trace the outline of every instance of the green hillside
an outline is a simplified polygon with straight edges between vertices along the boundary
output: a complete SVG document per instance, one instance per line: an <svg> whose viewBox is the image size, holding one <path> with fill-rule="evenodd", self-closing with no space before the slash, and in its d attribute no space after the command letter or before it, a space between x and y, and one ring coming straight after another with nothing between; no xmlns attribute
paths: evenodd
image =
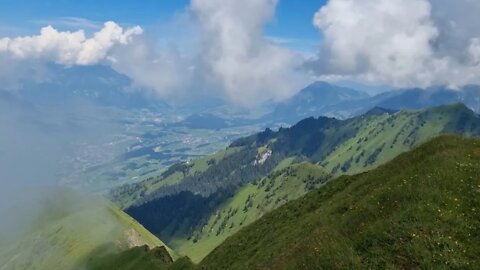
<svg viewBox="0 0 480 270"><path fill-rule="evenodd" d="M22 237L13 239L5 239L0 244L0 269L4 270L25 269L77 269L82 266L92 258L103 255L129 249L133 247L146 245L151 248L165 246L160 240L129 216L112 204L100 198L89 198L67 190L62 189L49 191L44 198L37 202L41 207L35 211L35 216L24 231L18 232Z"/></svg>
<svg viewBox="0 0 480 270"><path fill-rule="evenodd" d="M318 153L314 154L313 159L321 160L321 164L329 171L338 175L359 173L376 167L381 164L394 158L400 153L407 151L420 144L442 133L454 133L467 135L480 134L479 118L474 112L469 110L462 104L443 106L425 110L413 111L403 111L389 114L384 111L372 110L373 114L368 114L351 121L339 131L344 134L350 129L358 130L354 136L338 145L324 158Z"/></svg>
<svg viewBox="0 0 480 270"><path fill-rule="evenodd" d="M403 154L387 164L369 172L353 176L344 176L332 181L325 186L268 214L261 219L229 238L202 261L199 269L474 269L480 265L480 221L478 217L480 206L480 140L445 136L433 140L409 153Z"/></svg>
<svg viewBox="0 0 480 270"><path fill-rule="evenodd" d="M477 269L480 262L480 241L478 212L480 208L480 140L449 136L440 136L410 152L402 154L386 164L368 172L351 176L341 176L299 199L289 202L242 229L227 239L196 266L185 257L172 264L164 264L155 268L137 268L142 269L209 269L392 269ZM132 256L137 263L148 264L154 260L149 252L138 248L118 255L106 265L111 266Z"/></svg>
<svg viewBox="0 0 480 270"><path fill-rule="evenodd" d="M187 163L177 164L161 176L146 181L134 186L128 186L116 191L113 196L119 204L127 207L126 211L182 255L190 256L194 262L198 262L226 238L271 210L276 208L288 201L299 197L328 180L329 175L337 176L365 172L389 161L399 154L408 151L417 146L442 133L456 133L466 135L480 135L480 118L462 104L456 104L424 110L393 112L377 108L361 116L343 121L324 117L306 119L291 127L281 129L277 132L268 129L264 132L235 141L228 149L215 155ZM283 169L292 165L289 170L293 170L297 166L305 166L304 162L316 164L313 183L299 177L284 177ZM323 176L318 181L318 173ZM272 190L265 191L270 185ZM124 198L128 198L126 204Z"/></svg>
<svg viewBox="0 0 480 270"><path fill-rule="evenodd" d="M232 235L241 229L241 228L250 224L272 210L292 200L298 199L306 193L318 187L330 179L330 175L326 174L321 167L308 163L300 163L277 171L255 182L242 187L233 197L219 207L214 214L209 218L208 222L189 239L182 239L176 240L171 243L175 250L181 254L187 254L193 261L198 262L217 246L223 242L228 236Z"/></svg>
<svg viewBox="0 0 480 270"><path fill-rule="evenodd" d="M172 268L176 269L180 269L184 268L182 262L189 262L188 259L181 259L177 262L175 267L172 266L173 261L164 247L158 247L153 249L149 249L148 246L140 246L142 247L137 247L118 253L111 254L104 256L98 256L88 261L85 268L88 270L104 270L108 269L123 270L149 270L156 269L160 270Z"/></svg>
<svg viewBox="0 0 480 270"><path fill-rule="evenodd" d="M179 163L170 167L164 172L154 177L150 177L139 183L131 185L126 185L113 191L110 195L113 201L122 208L127 208L142 198L159 189L175 185L182 181L185 178L196 174L205 172L209 166L214 164L219 161L230 156L240 150L239 148L231 147L221 151L220 151L212 155L197 159L192 161Z"/></svg>

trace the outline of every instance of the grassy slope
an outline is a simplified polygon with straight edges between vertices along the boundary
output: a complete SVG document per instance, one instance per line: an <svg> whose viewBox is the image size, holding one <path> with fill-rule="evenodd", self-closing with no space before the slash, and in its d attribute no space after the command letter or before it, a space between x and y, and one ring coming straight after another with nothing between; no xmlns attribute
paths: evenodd
<svg viewBox="0 0 480 270"><path fill-rule="evenodd" d="M350 139L336 147L322 162L325 169L338 175L345 174L354 174L369 170L392 159L400 153L408 151L413 147L423 143L443 132L463 132L459 128L450 126L460 123L464 126L466 130L479 128L472 128L472 119L476 119L472 114L463 124L462 114L470 114L461 104L449 106L443 106L431 109L414 111L402 111L392 115L386 114L380 115L359 117L356 121L352 121L341 128L340 133L345 130L358 128L358 132Z"/></svg>
<svg viewBox="0 0 480 270"><path fill-rule="evenodd" d="M457 268L472 269L480 264L480 241L478 212L480 208L480 140L444 136L433 140L409 153L403 154L387 164L369 172L353 176L343 176L298 200L289 203L272 212L229 238L204 259L198 268L205 269L363 269L438 269Z"/></svg>
<svg viewBox="0 0 480 270"><path fill-rule="evenodd" d="M150 249L144 246L142 247L137 247L118 253L95 258L89 261L86 267L89 270L103 270L107 269L124 270L140 270L163 269L167 269L172 264L172 260L166 249L162 247L158 248ZM177 262L176 267L182 269L185 262L189 263L188 259L183 258Z"/></svg>
<svg viewBox="0 0 480 270"><path fill-rule="evenodd" d="M112 204L101 199L95 198L84 198L62 190L68 194L52 194L52 196L62 197L46 203L45 208L39 213L39 217L35 220L22 238L11 243L2 243L0 254L0 269L4 270L11 269L71 269L86 262L90 257L110 252L116 252L140 245L147 245L151 247L164 246L162 242L125 213Z"/></svg>
<svg viewBox="0 0 480 270"><path fill-rule="evenodd" d="M258 219L266 213L284 204L289 201L297 199L310 190L319 186L330 178L321 167L308 163L295 164L290 167L284 167L293 160L290 158L282 162L278 167L276 172L262 179L255 183L248 184L240 189L234 197L219 207L215 214L210 217L206 225L200 230L190 239L181 239L171 242L171 246L180 254L187 254L194 262L198 262L202 259L229 236L234 234L242 228Z"/></svg>

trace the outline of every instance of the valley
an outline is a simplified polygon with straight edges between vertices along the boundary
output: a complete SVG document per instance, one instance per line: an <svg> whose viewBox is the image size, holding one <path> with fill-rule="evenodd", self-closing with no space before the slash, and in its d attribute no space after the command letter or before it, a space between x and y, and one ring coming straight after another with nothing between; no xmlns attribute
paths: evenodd
<svg viewBox="0 0 480 270"><path fill-rule="evenodd" d="M65 162L69 164L74 164L74 168L69 170L63 177L63 182L69 185L96 192L105 192L111 189L127 184L131 184L156 175L174 164L205 156L226 147L233 140L257 132L263 128L264 124L251 124L243 126L236 126L219 129L197 129L164 121L158 116L140 112L124 120L116 134L111 134L110 139L99 144L80 144L75 148L79 150Z"/></svg>

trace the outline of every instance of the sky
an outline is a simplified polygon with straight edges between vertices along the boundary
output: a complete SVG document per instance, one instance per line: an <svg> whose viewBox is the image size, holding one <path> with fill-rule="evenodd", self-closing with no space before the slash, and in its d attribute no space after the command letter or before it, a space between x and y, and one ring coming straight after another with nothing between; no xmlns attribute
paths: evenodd
<svg viewBox="0 0 480 270"><path fill-rule="evenodd" d="M388 89L445 86L456 89L468 84L480 84L480 29L477 17L480 12L480 1L474 0L317 0L146 0L140 1L0 0L0 80L5 88L18 86L21 72L51 62L68 67L79 65L108 65L118 72L131 77L136 86L148 89L160 98L171 103L197 100L203 96L219 98L240 107L262 106L266 102L283 100L293 95L306 85L316 80L332 82L347 82Z"/></svg>
<svg viewBox="0 0 480 270"><path fill-rule="evenodd" d="M122 25L138 25L145 29L150 29L171 21L188 7L190 0L142 0L140 5L138 1L124 0L84 0L80 1L72 0L0 0L0 36L32 35L38 33L39 27L51 25L60 30L77 30L81 28L91 32L100 28L105 21L114 21ZM281 0L276 9L276 17L266 26L266 35L275 40L295 49L313 54L321 36L312 23L312 17L305 14L313 14L324 4L326 0L310 0L306 1L290 0Z"/></svg>

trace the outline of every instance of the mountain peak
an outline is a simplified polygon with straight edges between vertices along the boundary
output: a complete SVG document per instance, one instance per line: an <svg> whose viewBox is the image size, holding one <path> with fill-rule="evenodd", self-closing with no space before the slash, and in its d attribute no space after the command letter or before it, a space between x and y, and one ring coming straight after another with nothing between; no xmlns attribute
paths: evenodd
<svg viewBox="0 0 480 270"><path fill-rule="evenodd" d="M378 106L375 106L375 107L365 113L364 116L370 116L374 115L376 116L385 114L389 114L390 115L395 113L399 111L398 110L388 109Z"/></svg>
<svg viewBox="0 0 480 270"><path fill-rule="evenodd" d="M312 83L306 88L315 87L332 87L332 84L329 83L324 81L316 81Z"/></svg>
<svg viewBox="0 0 480 270"><path fill-rule="evenodd" d="M272 114L275 119L280 119L292 124L302 119L312 116L317 116L322 115L321 111L325 108L345 101L360 100L368 97L367 94L350 88L342 87L322 81L316 81L305 88L289 99L278 105Z"/></svg>
<svg viewBox="0 0 480 270"><path fill-rule="evenodd" d="M472 112L473 114L473 111L463 103L461 102L457 102L450 105L446 105L449 106L455 109L466 111Z"/></svg>
<svg viewBox="0 0 480 270"><path fill-rule="evenodd" d="M351 95L354 94L361 95L359 94L367 95L362 92L351 88L339 86L323 81L316 81L311 84L304 88L304 89L300 91L300 93L311 92L323 93L327 91L335 91L341 93L339 94L347 93Z"/></svg>
<svg viewBox="0 0 480 270"><path fill-rule="evenodd" d="M475 114L475 112L470 108L468 106L461 102L457 102L447 105L443 105L431 108L426 109L426 111L435 110L441 110L450 111L461 112L471 114Z"/></svg>

